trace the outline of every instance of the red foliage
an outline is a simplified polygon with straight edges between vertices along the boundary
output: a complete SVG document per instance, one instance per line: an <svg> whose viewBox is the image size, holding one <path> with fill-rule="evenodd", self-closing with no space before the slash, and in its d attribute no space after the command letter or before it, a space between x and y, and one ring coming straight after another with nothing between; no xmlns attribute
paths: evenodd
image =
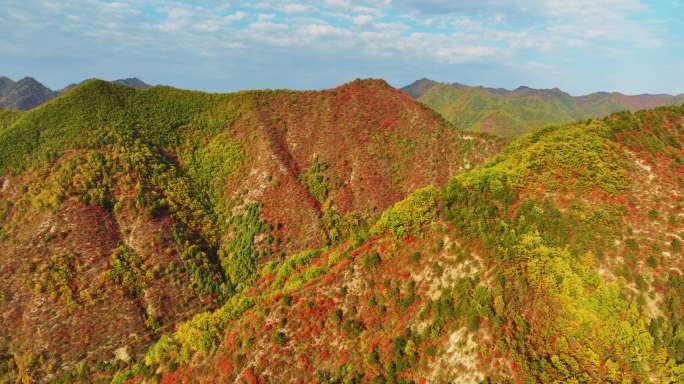
<svg viewBox="0 0 684 384"><path fill-rule="evenodd" d="M171 373L165 375L160 379L160 384L173 384L181 382L181 379L187 378L190 371L190 367L182 367Z"/></svg>
<svg viewBox="0 0 684 384"><path fill-rule="evenodd" d="M339 355L338 363L337 361L338 366L342 366L346 364L349 360L349 352L347 351L341 351Z"/></svg>
<svg viewBox="0 0 684 384"><path fill-rule="evenodd" d="M382 122L381 127L381 128L386 129L391 127L394 123L394 122L393 118L389 117Z"/></svg>
<svg viewBox="0 0 684 384"><path fill-rule="evenodd" d="M228 361L226 356L225 355L221 355L217 360L217 361L215 365L217 371L224 375L228 375L232 370L233 369L233 365Z"/></svg>
<svg viewBox="0 0 684 384"><path fill-rule="evenodd" d="M308 357L303 355L301 355L297 358L297 362L300 369L306 372L312 372Z"/></svg>
<svg viewBox="0 0 684 384"><path fill-rule="evenodd" d="M260 384L260 381L258 377L255 373L252 368L245 368L242 372L242 376L243 376L246 383L249 384Z"/></svg>

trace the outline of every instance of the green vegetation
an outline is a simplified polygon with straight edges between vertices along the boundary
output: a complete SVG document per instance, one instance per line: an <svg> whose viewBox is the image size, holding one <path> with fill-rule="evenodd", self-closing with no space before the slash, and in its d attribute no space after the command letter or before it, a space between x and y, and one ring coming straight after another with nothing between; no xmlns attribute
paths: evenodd
<svg viewBox="0 0 684 384"><path fill-rule="evenodd" d="M540 236L533 233L523 235L516 249L516 256L521 259L521 269L506 269L503 274L512 278L524 276L526 284L500 287L501 291L512 289L513 302L529 294L536 308L544 311L533 317L523 318L521 324L523 329L514 329L513 335L526 329L537 338L519 350L521 362L529 362L529 372L543 381L566 380L592 381L604 379L614 382L633 381L646 376L658 367L659 361L652 337L648 332L646 319L621 296L619 285L605 282L591 270L591 259L579 261L566 251L545 246ZM516 318L525 304L513 305L505 300L504 312L497 315L505 318ZM552 338L557 338L556 348L539 355L539 350L547 350ZM512 337L508 342L513 346L518 342ZM607 372L601 373L602 367L608 367ZM626 371L617 367L631 367Z"/></svg>
<svg viewBox="0 0 684 384"><path fill-rule="evenodd" d="M306 172L300 175L300 180L308 189L310 193L318 202L322 203L326 200L329 190L324 173L328 167L319 160L318 156L314 156L311 166Z"/></svg>
<svg viewBox="0 0 684 384"><path fill-rule="evenodd" d="M181 362L187 362L194 353L207 353L213 351L218 345L223 335L223 330L227 323L240 317L243 313L254 305L254 301L238 295L228 300L221 308L213 312L206 312L196 315L189 321L182 324L174 333L162 336L158 342L149 350L144 359L144 364L148 366Z"/></svg>
<svg viewBox="0 0 684 384"><path fill-rule="evenodd" d="M59 299L67 305L72 305L76 304L76 298L73 286L74 280L76 276L76 255L64 253L59 253L54 255L50 256L47 263L42 265L44 269L39 270L39 278L37 282L39 290L46 293L53 299Z"/></svg>
<svg viewBox="0 0 684 384"><path fill-rule="evenodd" d="M251 284L256 275L257 269L257 264L260 258L268 256L271 253L269 247L259 248L255 242L256 236L260 234L265 234L269 236L270 228L267 224L262 222L260 218L260 207L255 204L249 204L246 208L246 212L242 215L237 215L233 217L231 227L234 238L228 242L226 248L219 251L220 260L226 274L235 290L239 292ZM266 245L270 244L270 237L267 237Z"/></svg>
<svg viewBox="0 0 684 384"><path fill-rule="evenodd" d="M78 149L93 149L122 142L138 140L153 147L182 147L191 153L192 146L188 135L200 136L204 133L216 135L219 127L239 115L252 101L257 92L247 92L219 95L179 90L167 87L156 87L144 90L138 90L122 85L96 80L91 80L78 86L49 103L41 106L24 115L3 131L0 143L0 174L9 171L18 172L38 163L56 159L69 150ZM221 150L227 147L235 150L235 144L223 135L208 145L206 150L196 153L197 161L215 165L220 159L213 157L212 149ZM228 160L235 160L235 155L229 155Z"/></svg>
<svg viewBox="0 0 684 384"><path fill-rule="evenodd" d="M10 110L0 109L0 133L8 127L22 115L22 112L14 110Z"/></svg>
<svg viewBox="0 0 684 384"><path fill-rule="evenodd" d="M289 257L281 262L266 265L262 270L260 274L262 277L271 274L275 275L271 288L273 290L277 290L283 288L288 279L293 277L297 269L307 265L311 260L320 256L320 250L305 250Z"/></svg>
<svg viewBox="0 0 684 384"><path fill-rule="evenodd" d="M623 190L627 187L626 173L630 168L617 146L612 140L612 126L602 121L594 121L587 124L583 123L559 127L549 127L522 138L511 145L500 155L485 166L468 173L460 180L465 185L477 189L488 188L493 195L499 195L509 186L517 188L522 187L535 188L543 184L544 188L555 190L561 188L582 193L595 186L607 193L615 193Z"/></svg>
<svg viewBox="0 0 684 384"><path fill-rule="evenodd" d="M200 146L201 140L191 140L192 149L187 150L185 165L189 176L193 183L195 195L202 200L204 206L211 208L216 216L217 223L223 223L228 220L230 207L227 203L227 199L223 193L226 183L235 182L243 174L247 155L242 143L228 132L221 132L215 136L208 142Z"/></svg>
<svg viewBox="0 0 684 384"><path fill-rule="evenodd" d="M394 237L400 237L408 235L415 235L419 233L423 226L433 221L437 218L438 208L440 203L441 193L437 188L430 186L415 191L405 199L397 203L392 207L383 213L371 230L371 234L382 234L385 230L389 230Z"/></svg>
<svg viewBox="0 0 684 384"><path fill-rule="evenodd" d="M136 297L140 296L145 285L145 280L144 272L142 268L142 260L134 252L124 245L121 245L113 252L110 264L110 276L112 280L123 287L129 295Z"/></svg>
<svg viewBox="0 0 684 384"><path fill-rule="evenodd" d="M598 381L621 382L639 381L654 374L672 378L680 374L676 359L669 360L663 355L648 328L648 318L623 296L620 282L607 283L593 271L596 264L594 257L611 248L615 237L619 237L624 207L605 205L584 206L578 201L562 211L549 200L540 202L528 197L521 201L520 194L541 188L573 192L576 201L588 191L598 188L608 196L625 191L627 174L632 170L612 140L614 129L626 130L623 119L544 129L516 142L490 164L452 179L445 193L446 217L472 241L484 240L485 248L498 262L492 300L472 300L467 293L474 288L459 288L454 297L462 303L457 306L457 313L466 313L470 328L476 327L484 316L495 328L495 334L503 335L494 348L514 353L516 364L523 377L533 377L542 382L566 381L587 382ZM628 238L625 242L628 249L635 251L640 248L635 240ZM519 337L524 334L535 336L526 340ZM633 120L633 128L639 120Z"/></svg>

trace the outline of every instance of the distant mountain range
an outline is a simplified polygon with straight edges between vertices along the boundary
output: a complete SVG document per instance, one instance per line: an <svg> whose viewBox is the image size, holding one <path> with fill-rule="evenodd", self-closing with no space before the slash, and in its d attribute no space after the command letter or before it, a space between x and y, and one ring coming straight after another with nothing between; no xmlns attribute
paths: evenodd
<svg viewBox="0 0 684 384"><path fill-rule="evenodd" d="M568 123L573 121L606 116L611 113L625 110L634 111L668 105L678 105L684 103L684 94L676 96L670 95L651 95L645 94L631 96L616 92L599 92L584 96L575 97L559 89L535 89L527 87L520 87L514 90L468 86L456 83L448 84L426 79L421 79L403 88L404 92L435 110L458 127L468 131L483 132L509 137L518 136L536 128L548 125Z"/></svg>
<svg viewBox="0 0 684 384"><path fill-rule="evenodd" d="M684 95L626 95L616 92L600 92L575 97L557 88L549 89L538 89L522 86L512 90L465 85L457 83L443 83L424 78L402 88L405 93L434 110L459 128L467 131L488 133L504 137L516 137L540 127L567 123L590 118L603 117L615 112L627 110L632 111L654 108L667 105L678 105L684 103ZM60 90L52 90L30 76L17 81L4 77L0 77L0 109L28 110L48 101L84 82L71 84ZM137 78L128 78L111 81L137 89L149 88L152 86Z"/></svg>
<svg viewBox="0 0 684 384"><path fill-rule="evenodd" d="M26 77L16 82L7 77L0 77L0 108L23 110L29 110L56 97L62 93L82 83L72 84L60 90L52 90L33 78L31 77ZM116 79L112 82L125 85L138 89L150 88L152 86L137 78Z"/></svg>
<svg viewBox="0 0 684 384"><path fill-rule="evenodd" d="M0 77L0 107L8 109L12 109L27 110L52 99L60 93L53 91L31 77L26 77L16 82L9 78L5 77Z"/></svg>

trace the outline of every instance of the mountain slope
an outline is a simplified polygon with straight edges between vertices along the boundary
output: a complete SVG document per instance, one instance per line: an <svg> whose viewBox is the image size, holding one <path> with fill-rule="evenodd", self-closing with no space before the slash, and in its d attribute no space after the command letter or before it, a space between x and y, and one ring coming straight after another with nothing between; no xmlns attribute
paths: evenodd
<svg viewBox="0 0 684 384"><path fill-rule="evenodd" d="M7 127L9 127L21 114L22 113L16 110L10 110L0 109L0 131L1 131Z"/></svg>
<svg viewBox="0 0 684 384"><path fill-rule="evenodd" d="M601 120L543 129L518 140L488 164L453 177L446 188L422 188L385 212L368 234L333 247L291 255L287 260L263 267L253 288L234 297L218 311L200 314L159 340L142 361L119 373L116 380L134 382L155 377L171 382L449 382L456 379L463 382L679 382L684 380L682 268L683 205L684 106L614 115Z"/></svg>
<svg viewBox="0 0 684 384"><path fill-rule="evenodd" d="M499 89L440 83L425 79L421 79L404 88L406 93L437 111L458 127L468 131L485 132L507 137L515 137L546 125L566 123L578 120L605 116L611 113L626 110L634 111L668 105L680 105L684 100L682 96L658 95L645 95L629 96L618 93L601 92L585 96L574 97L557 89L539 90L526 87L520 87L512 91Z"/></svg>
<svg viewBox="0 0 684 384"><path fill-rule="evenodd" d="M82 376L105 375L141 355L153 340L198 312L214 309L252 285L261 266L303 249L337 244L355 233L364 233L383 210L425 184L446 185L449 175L478 165L499 150L502 142L486 136L462 133L430 111L380 80L358 80L334 89L317 92L254 91L231 94L209 94L158 87L143 90L95 80L76 87L47 103L27 112L13 114L0 131L0 274L5 279L0 302L3 323L12 325L0 329L0 372L13 380Z"/></svg>
<svg viewBox="0 0 684 384"><path fill-rule="evenodd" d="M57 96L57 93L46 87L31 77L26 77L16 82L3 76L0 80L0 108L24 110L30 109L51 99Z"/></svg>

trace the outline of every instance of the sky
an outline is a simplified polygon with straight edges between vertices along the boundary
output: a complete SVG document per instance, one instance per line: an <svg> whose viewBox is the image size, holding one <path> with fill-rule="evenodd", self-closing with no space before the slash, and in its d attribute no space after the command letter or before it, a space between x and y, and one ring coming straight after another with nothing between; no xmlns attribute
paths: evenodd
<svg viewBox="0 0 684 384"><path fill-rule="evenodd" d="M0 74L16 79L30 75L55 90L93 76L109 80L136 76L147 82L215 92L268 88L317 89L332 87L359 78L382 78L398 88L424 76L439 81L509 88L525 85L537 88L560 88L576 95L599 91L619 91L632 94L684 93L684 1L676 0L265 0L194 0L0 0Z"/></svg>

